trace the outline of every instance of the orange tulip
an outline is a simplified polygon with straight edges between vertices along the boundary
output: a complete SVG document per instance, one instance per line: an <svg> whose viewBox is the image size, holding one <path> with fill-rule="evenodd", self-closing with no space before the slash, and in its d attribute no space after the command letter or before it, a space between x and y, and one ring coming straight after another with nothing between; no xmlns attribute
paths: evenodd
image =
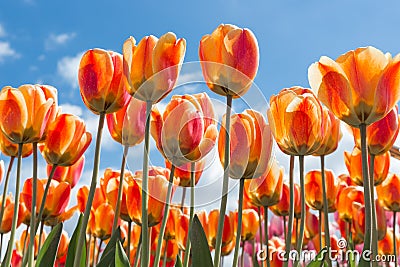
<svg viewBox="0 0 400 267"><path fill-rule="evenodd" d="M164 207L167 194L169 171L170 170L159 167L155 168L154 167L149 169L148 191L149 197L148 223L150 227L154 226L161 222L163 215ZM141 220L142 212L141 208L142 196L142 172L138 171L134 174L134 178L129 185L128 190L128 196L127 207L130 218L137 224L141 225Z"/></svg>
<svg viewBox="0 0 400 267"><path fill-rule="evenodd" d="M94 220L94 223L90 224L91 230L91 232L94 236L103 240L110 238L111 234L114 216L114 211L111 205L107 203L102 203L95 209L92 217L92 220Z"/></svg>
<svg viewBox="0 0 400 267"><path fill-rule="evenodd" d="M319 148L323 142L326 134L323 126L323 112L321 104L310 89L298 87L294 87L287 89L283 89L278 95L270 97L270 107L267 112L269 122L271 127L272 133L280 149L285 153L291 155L309 155L315 153Z"/></svg>
<svg viewBox="0 0 400 267"><path fill-rule="evenodd" d="M364 193L358 188L354 186L349 186L341 190L337 204L337 209L339 216L340 219L351 223L353 218L353 211L352 213L353 206L352 208L353 203L357 202L361 205L364 205Z"/></svg>
<svg viewBox="0 0 400 267"><path fill-rule="evenodd" d="M207 225L203 225L203 228L207 228L206 234L207 232L208 242L210 247L215 248L216 237L217 233L219 214L219 210L215 209L208 214ZM224 226L222 236L222 247L223 247L230 244L229 243L233 240L235 231L235 213L231 212L230 212L229 216L225 214L224 221Z"/></svg>
<svg viewBox="0 0 400 267"><path fill-rule="evenodd" d="M17 240L16 245L16 250L20 253L22 254L23 251L27 252L30 241L30 233L25 230L24 230L21 235L19 240ZM38 252L39 239L39 235L36 235L34 241L34 253L35 257L37 256ZM41 236L41 244L43 244L45 240L47 235L46 234L44 230Z"/></svg>
<svg viewBox="0 0 400 267"><path fill-rule="evenodd" d="M396 174L392 173L390 174L389 174L386 180L380 185L376 187L378 198L381 202L385 209L395 212L396 212L400 211L400 177Z"/></svg>
<svg viewBox="0 0 400 267"><path fill-rule="evenodd" d="M316 156L326 155L330 154L336 150L338 146L338 144L342 136L342 133L340 129L340 120L335 117L334 114L325 107L323 107L323 115L324 117L323 122L324 132L326 133L324 137L321 145L318 150L313 154Z"/></svg>
<svg viewBox="0 0 400 267"><path fill-rule="evenodd" d="M245 190L250 200L254 205L268 207L276 204L280 201L282 192L284 171L283 167L279 166L275 158L271 163L271 167L267 174L255 179L247 180L245 182Z"/></svg>
<svg viewBox="0 0 400 267"><path fill-rule="evenodd" d="M241 237L241 241L246 241L254 239L259 227L260 220L258 214L255 210L251 209L244 209L242 213L242 220ZM237 224L237 217L236 215L236 220L235 224ZM237 211L236 214L237 216Z"/></svg>
<svg viewBox="0 0 400 267"><path fill-rule="evenodd" d="M112 138L117 142L125 146L134 146L140 143L144 140L146 117L146 103L135 98L130 97L130 99L126 105L116 112L112 113L106 115L108 129Z"/></svg>
<svg viewBox="0 0 400 267"><path fill-rule="evenodd" d="M181 213L178 218L178 220L176 226L177 227L176 234L176 238L179 249L183 250L184 252L186 249L186 244L188 236L189 226L189 221L190 217L188 215Z"/></svg>
<svg viewBox="0 0 400 267"><path fill-rule="evenodd" d="M168 217L165 231L164 236L163 238L166 240L176 239L177 234L179 226L178 225L179 221L180 223L180 217L183 215L181 210L177 207L171 207L169 210L169 215Z"/></svg>
<svg viewBox="0 0 400 267"><path fill-rule="evenodd" d="M65 182L59 182L52 179L49 189L44 208L42 218L39 219L46 220L61 215L65 210L68 204L70 196L71 188L69 184ZM36 203L32 203L32 178L30 178L25 181L21 194L21 198L24 199L25 204L28 209L31 210L32 204L36 204L37 208L41 206L41 201L42 201L47 179L38 179L37 188L37 196Z"/></svg>
<svg viewBox="0 0 400 267"><path fill-rule="evenodd" d="M48 85L44 85L36 84L43 92L45 96L46 100L51 99L53 100L53 104L52 105L50 108L48 122L48 124L51 124L56 118L61 109L61 108L58 107L58 99L57 90L55 87ZM45 129L45 133L44 134L43 139L45 139L47 131L47 129Z"/></svg>
<svg viewBox="0 0 400 267"><path fill-rule="evenodd" d="M163 259L160 260L159 266L174 267L176 258L179 252L179 250L176 241L176 240L172 239L167 241L162 240L161 242L163 242L161 252L163 254L166 249L166 263L163 263ZM153 266L154 264L155 255L151 255L150 262L149 266ZM153 245L157 245L158 240L156 240L156 241L151 244Z"/></svg>
<svg viewBox="0 0 400 267"><path fill-rule="evenodd" d="M261 113L253 110L245 110L243 113L231 115L230 148L230 162L229 177L236 179L244 178L245 179L258 178L267 172L270 166L270 160L273 156L272 150L273 144L273 139L270 127L266 122ZM223 165L225 160L224 158L226 133L225 126L225 119L223 119L222 125L220 130L218 142L218 148L221 164Z"/></svg>
<svg viewBox="0 0 400 267"><path fill-rule="evenodd" d="M152 113L151 133L156 142L158 149L166 159L176 166L181 166L189 162L200 160L211 151L215 143L217 135L216 121L214 119L214 115L212 103L207 94L202 93L192 96L173 96L171 100L167 105L162 116L156 108Z"/></svg>
<svg viewBox="0 0 400 267"><path fill-rule="evenodd" d="M389 228L386 233L385 237L382 240L378 241L378 254L381 255L388 255L393 256L394 249L393 248L393 229L391 228ZM400 241L398 237L398 235L396 235L396 246L397 250L396 254L398 255L399 253Z"/></svg>
<svg viewBox="0 0 400 267"><path fill-rule="evenodd" d="M45 225L53 227L57 225L58 223L67 221L68 220L72 218L76 211L80 210L79 209L78 205L72 207L71 208L66 210L60 214L60 215L49 218L45 221Z"/></svg>
<svg viewBox="0 0 400 267"><path fill-rule="evenodd" d="M351 178L355 184L362 186L363 185L362 166L361 150L356 147L355 146L351 154L346 151L344 153L345 163ZM374 185L376 186L382 183L386 178L388 174L390 165L390 152L388 151L383 154L375 156L374 165ZM370 157L368 160L370 161Z"/></svg>
<svg viewBox="0 0 400 267"><path fill-rule="evenodd" d="M12 199L12 195L10 194L6 196L6 198L4 208L4 212L2 220L0 224L0 233L3 234L7 233L11 231L13 215L15 204L13 200ZM17 227L19 227L23 221L24 217L24 213L26 212L26 208L20 203L19 205L18 216ZM0 207L2 203L2 197L1 195L0 202Z"/></svg>
<svg viewBox="0 0 400 267"><path fill-rule="evenodd" d="M253 33L248 29L244 29L228 24L221 24L214 30L212 34L203 36L200 42L199 49L199 56L204 78L209 88L216 93L224 96L231 95L235 98L239 97L245 94L250 87L257 73L259 61L259 50L257 40Z"/></svg>
<svg viewBox="0 0 400 267"><path fill-rule="evenodd" d="M275 215L280 216L288 216L289 214L289 205L290 201L289 192L289 186L285 181L282 186L282 190L281 197L278 203L274 205L270 206L270 209Z"/></svg>
<svg viewBox="0 0 400 267"><path fill-rule="evenodd" d="M108 51L101 49L90 49L82 56L79 67L78 78L81 96L85 104L93 113L98 114L102 113L107 114L115 112L121 109L126 104L129 99L129 94L127 93L125 84L121 82L123 70L123 59L121 54L112 51Z"/></svg>
<svg viewBox="0 0 400 267"><path fill-rule="evenodd" d="M21 85L18 89L7 86L2 89L0 93L0 119L1 123L0 128L4 135L13 143L29 143L38 142L42 140L45 131L52 111L51 109L54 102L51 98L47 99L45 94L39 86L33 85Z"/></svg>
<svg viewBox="0 0 400 267"><path fill-rule="evenodd" d="M88 197L89 190L87 186L80 187L77 193L77 203L79 211L83 213L85 210ZM97 209L98 206L103 203L107 202L106 195L104 191L100 188L98 186L95 191L92 207L92 209Z"/></svg>
<svg viewBox="0 0 400 267"><path fill-rule="evenodd" d="M3 133L0 133L0 151L6 156L13 157L17 157L18 155L18 144L15 144L10 141ZM22 158L27 157L31 155L32 153L32 149L33 147L31 143L28 143L23 145L22 154Z"/></svg>
<svg viewBox="0 0 400 267"><path fill-rule="evenodd" d="M86 156L82 155L75 164L72 165L67 167L57 166L56 168L52 179L57 180L55 181L64 182L62 181L69 183L71 187L71 189L75 186L81 177L83 170L85 162L85 157ZM47 166L47 174L49 177L52 168L53 166L49 164Z"/></svg>
<svg viewBox="0 0 400 267"><path fill-rule="evenodd" d="M319 61L311 65L308 73L310 85L317 93L319 99L341 120L354 127L364 124L368 125L382 119L395 105L399 101L400 95L400 82L398 78L400 74L400 56L392 58L390 54L384 54L379 50L373 47L366 47L353 50L342 55L335 61L325 56L321 57Z"/></svg>
<svg viewBox="0 0 400 267"><path fill-rule="evenodd" d="M227 256L232 253L232 252L235 247L236 234L235 234L232 240L226 245L221 248L221 255L223 256Z"/></svg>
<svg viewBox="0 0 400 267"><path fill-rule="evenodd" d="M124 174L122 195L121 199L120 212L120 218L125 221L129 222L133 220L129 216L127 204L128 198L128 191L129 183L131 183L133 179L133 175L129 172L125 172ZM116 207L118 194L118 192L120 181L120 173L116 171L116 175L109 180L106 186L106 197L108 201L112 206L115 211Z"/></svg>
<svg viewBox="0 0 400 267"><path fill-rule="evenodd" d="M191 163L187 163L183 165L175 168L174 175L175 177L179 178L179 186L185 187L189 187L190 185L191 165ZM196 162L195 161L194 175L195 185L198 183L203 172L205 164L205 161L206 160L202 159ZM171 169L172 165L171 164L167 159L165 162L166 168Z"/></svg>
<svg viewBox="0 0 400 267"><path fill-rule="evenodd" d="M147 102L155 103L161 101L173 88L177 80L184 57L186 48L186 41L182 38L177 40L174 33L168 32L159 38L150 35L145 37L136 45L136 41L133 37L129 37L123 44L123 61L124 59L123 69L124 77L129 85L128 90L131 95L140 100Z"/></svg>
<svg viewBox="0 0 400 267"><path fill-rule="evenodd" d="M85 122L76 116L69 114L61 114L56 119L49 127L47 135L42 151L43 156L47 162L49 164L61 166L70 166L76 163L80 159L92 140L92 137L90 133L86 131Z"/></svg>
<svg viewBox="0 0 400 267"><path fill-rule="evenodd" d="M305 238L309 239L313 239L315 236L319 235L319 228L318 230L319 218L308 210L306 211L305 222Z"/></svg>
<svg viewBox="0 0 400 267"><path fill-rule="evenodd" d="M317 210L323 210L322 183L322 178L320 170L314 170L308 172L305 177L305 186L306 196L305 200L307 205L311 208ZM326 188L328 188L327 193L328 208L328 212L333 212L337 210L335 205L337 194L337 188L338 186L336 181L332 170L325 169Z"/></svg>
<svg viewBox="0 0 400 267"><path fill-rule="evenodd" d="M367 127L367 142L369 153L373 155L379 155L384 153L388 151L393 145L397 137L399 130L399 123L398 106L396 105L385 117L380 120L373 123ZM354 137L355 143L359 149L360 147L360 130L357 128L351 127Z"/></svg>

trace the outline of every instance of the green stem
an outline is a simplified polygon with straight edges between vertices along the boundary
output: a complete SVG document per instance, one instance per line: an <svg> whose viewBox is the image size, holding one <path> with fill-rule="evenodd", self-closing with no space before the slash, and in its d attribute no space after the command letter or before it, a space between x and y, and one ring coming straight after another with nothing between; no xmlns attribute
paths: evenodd
<svg viewBox="0 0 400 267"><path fill-rule="evenodd" d="M320 250L322 250L322 211L320 210L318 211L319 217L318 225L319 237L319 242Z"/></svg>
<svg viewBox="0 0 400 267"><path fill-rule="evenodd" d="M329 250L331 246L330 241L329 220L328 202L327 197L327 188L325 174L325 156L321 154L320 158L321 166L321 176L322 184L323 204L324 225L325 241L325 245ZM325 258L328 262L329 267L332 267L332 264L331 257L325 257ZM320 246L320 249L322 249L322 246ZM322 234L322 230L321 233L319 234ZM322 217L319 218L322 219Z"/></svg>
<svg viewBox="0 0 400 267"><path fill-rule="evenodd" d="M96 266L99 260L100 253L103 242L103 241L101 238L100 241L98 251L96 258Z"/></svg>
<svg viewBox="0 0 400 267"><path fill-rule="evenodd" d="M285 256L286 260L284 262L284 267L288 267L289 261L289 255L291 248L291 242L293 226L294 214L294 179L293 175L294 165L294 156L292 155L290 156L289 185L289 193L290 197L289 210L289 218L288 222L286 239L285 244L286 245L285 250Z"/></svg>
<svg viewBox="0 0 400 267"><path fill-rule="evenodd" d="M258 207L257 212L258 212L259 220L260 218L259 223L259 236L260 238L259 241L261 245L263 243L262 226L261 213L261 207ZM253 242L253 246L254 244L256 242ZM265 213L265 209L264 207L264 211ZM261 249L263 249L262 246L261 247ZM254 249L253 250L254 252Z"/></svg>
<svg viewBox="0 0 400 267"><path fill-rule="evenodd" d="M1 233L0 236L0 258L1 260L2 253L3 239L3 233Z"/></svg>
<svg viewBox="0 0 400 267"><path fill-rule="evenodd" d="M244 178L240 179L239 192L239 197L238 216L237 228L236 239L235 248L233 262L232 266L234 267L237 266L238 262L239 249L240 245L241 236L242 224L242 218L243 202L244 182Z"/></svg>
<svg viewBox="0 0 400 267"><path fill-rule="evenodd" d="M370 251L371 249L371 237L372 231L371 227L372 223L371 194L370 189L371 191L369 178L368 159L367 145L366 138L367 138L366 133L366 125L364 124L359 125L360 130L361 144L362 166L363 183L364 189L365 216L365 227L364 244L363 251L367 250Z"/></svg>
<svg viewBox="0 0 400 267"><path fill-rule="evenodd" d="M304 175L304 155L300 155L299 157L300 177L300 190L301 198L300 196L301 202L301 211L300 226L300 230L298 238L297 249L298 254L296 255L300 255L303 244L304 231L305 225L305 217L306 213L305 200L305 196ZM297 258L294 264L295 267L299 264Z"/></svg>
<svg viewBox="0 0 400 267"><path fill-rule="evenodd" d="M38 246L38 250L39 252L41 247L42 241L42 236L44 228L44 220L41 220L41 221L36 224L39 224L40 222L41 228L40 226L39 237Z"/></svg>
<svg viewBox="0 0 400 267"><path fill-rule="evenodd" d="M191 245L189 235L190 237L191 231L191 227L194 215L195 195L194 187L195 183L195 164L193 161L191 164L190 184L191 189L190 204L189 222L188 233L185 248L185 252L183 265L184 267L188 267L190 255ZM183 188L186 189L186 188L187 187Z"/></svg>
<svg viewBox="0 0 400 267"><path fill-rule="evenodd" d="M28 245L28 266L31 267L34 265L34 247L35 233L33 230L37 229L36 228L35 224L36 220L36 210L37 188L37 163L38 159L37 154L37 143L35 142L31 145L33 145L33 167L32 188L32 199L30 225L31 232L30 235L30 241Z"/></svg>
<svg viewBox="0 0 400 267"><path fill-rule="evenodd" d="M92 254L93 254L92 257L92 265L93 267L96 266L95 259L96 259L95 254L96 256L96 247L97 243L97 239L94 235L94 239L93 243L94 242Z"/></svg>
<svg viewBox="0 0 400 267"><path fill-rule="evenodd" d="M180 206L183 213L184 210L184 208L186 193L186 187L183 187L182 193L181 204Z"/></svg>
<svg viewBox="0 0 400 267"><path fill-rule="evenodd" d="M165 267L166 266L167 256L167 250L168 240L165 240L165 246L163 256L163 265L161 266ZM158 242L161 243L163 242Z"/></svg>
<svg viewBox="0 0 400 267"><path fill-rule="evenodd" d="M396 239L396 223L397 225L396 218L396 211L394 211L393 214L393 248L394 262L396 263L395 266L397 265L397 251L396 242L397 244Z"/></svg>
<svg viewBox="0 0 400 267"><path fill-rule="evenodd" d="M218 228L217 232L215 250L214 263L214 267L220 267L220 259L222 244L222 236L224 225L224 218L226 210L228 193L229 181L229 174L230 152L230 122L231 118L232 96L227 94L226 101L227 101L225 119L225 127L226 133L225 140L224 163L224 172L222 192L222 197L220 207L220 211L218 223Z"/></svg>
<svg viewBox="0 0 400 267"><path fill-rule="evenodd" d="M20 194L19 195L20 187L21 166L22 160L22 152L23 144L21 143L22 144L18 144L18 153L17 174L16 180L15 195L15 207L18 207L18 208L14 208L11 231L7 253L5 257L4 263L5 264L1 266L10 266L13 249L12 250L14 243L15 237L15 233L18 219L19 202L19 198Z"/></svg>
<svg viewBox="0 0 400 267"><path fill-rule="evenodd" d="M286 241L287 232L286 221L286 216L283 216L283 223L284 237L285 243Z"/></svg>
<svg viewBox="0 0 400 267"><path fill-rule="evenodd" d="M89 267L90 265L90 246L92 239L92 235L90 234L89 233L89 237L86 248L87 253L86 262L86 266Z"/></svg>
<svg viewBox="0 0 400 267"><path fill-rule="evenodd" d="M120 215L121 203L122 194L124 181L124 176L126 161L126 157L129 149L129 145L125 145L123 150L123 154L120 172L120 178L119 183L118 194L116 202L116 206L114 218L113 223L112 232L112 234L117 227L118 221Z"/></svg>
<svg viewBox="0 0 400 267"><path fill-rule="evenodd" d="M369 184L370 188L371 208L372 215L371 236L371 249L373 257L377 255L378 253L378 232L377 227L376 208L374 190L374 167L375 155L370 154L370 165L369 171L370 175ZM373 263L374 267L375 266L377 265Z"/></svg>
<svg viewBox="0 0 400 267"><path fill-rule="evenodd" d="M135 260L133 265L134 267L138 267L140 256L139 256L141 252L142 242L142 234L141 232L139 239L138 245L135 255Z"/></svg>
<svg viewBox="0 0 400 267"><path fill-rule="evenodd" d="M58 165L53 165L51 171L47 180L46 186L43 195L43 199L42 199L38 215L36 218L36 226L34 234L36 235L37 230L39 226L39 222L45 218L42 218L44 210L46 200L50 186L52 179L54 176L57 166Z"/></svg>
<svg viewBox="0 0 400 267"><path fill-rule="evenodd" d="M126 251L129 262L130 262L130 258L131 258L130 254L131 238L132 225L132 221L128 221L128 231L127 246Z"/></svg>
<svg viewBox="0 0 400 267"><path fill-rule="evenodd" d="M79 231L77 248L82 248L84 244L86 237L86 230L95 193L100 162L100 155L101 145L102 133L104 125L105 117L105 113L100 113L97 133L96 140L94 160L93 169L90 188L84 214L80 231ZM80 261L82 253L82 249L77 249L74 261L74 267L80 267Z"/></svg>
<svg viewBox="0 0 400 267"><path fill-rule="evenodd" d="M11 156L10 159L6 175L5 180L4 188L3 190L1 206L0 215L0 222L2 221L4 213L6 199L10 175L15 157ZM1 249L0 251L1 253Z"/></svg>
<svg viewBox="0 0 400 267"><path fill-rule="evenodd" d="M241 265L239 266L244 267L244 253L245 241L243 241L242 244L241 259Z"/></svg>
<svg viewBox="0 0 400 267"><path fill-rule="evenodd" d="M156 252L154 263L153 267L158 267L159 265L161 255L162 241L164 239L164 235L168 218L169 216L169 209L172 191L173 182L175 170L175 166L172 164L171 170L170 173L169 181L165 203L164 215L162 221L159 234Z"/></svg>
<svg viewBox="0 0 400 267"><path fill-rule="evenodd" d="M142 224L141 228L142 232L142 236L141 267L149 267L149 241L148 236L149 232L148 219L148 213L147 215L148 207L148 176L149 154L150 127L151 112L152 104L149 100L146 104L146 117L145 134L145 138L143 160L143 167L142 190L142 216L141 220Z"/></svg>
<svg viewBox="0 0 400 267"><path fill-rule="evenodd" d="M268 242L269 238L268 219L268 208L266 205L264 208L264 218L265 236L265 240L266 250L267 256L266 254L267 262L267 267L270 267L270 259L269 246ZM261 217L260 219L260 224L261 222Z"/></svg>

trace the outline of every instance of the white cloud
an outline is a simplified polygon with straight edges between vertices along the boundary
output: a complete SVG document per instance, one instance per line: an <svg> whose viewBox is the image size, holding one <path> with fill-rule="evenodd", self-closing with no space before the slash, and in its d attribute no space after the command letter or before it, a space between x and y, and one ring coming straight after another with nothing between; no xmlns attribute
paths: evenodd
<svg viewBox="0 0 400 267"><path fill-rule="evenodd" d="M57 74L67 83L74 88L78 88L78 72L80 60L83 54L83 52L81 52L76 55L71 57L69 56L64 57L59 60L57 64Z"/></svg>
<svg viewBox="0 0 400 267"><path fill-rule="evenodd" d="M80 106L68 103L64 103L66 104L61 104L60 106L63 113L67 113L72 114L78 116L82 116L83 112L82 108Z"/></svg>
<svg viewBox="0 0 400 267"><path fill-rule="evenodd" d="M47 50L51 50L55 49L60 46L64 45L68 42L75 38L76 34L77 33L72 32L72 33L51 34L50 34L45 41L45 49Z"/></svg>
<svg viewBox="0 0 400 267"><path fill-rule="evenodd" d="M9 42L0 41L0 62L2 62L6 59L4 58L18 58L20 55L11 47Z"/></svg>
<svg viewBox="0 0 400 267"><path fill-rule="evenodd" d="M5 37L7 33L6 32L6 31L2 25L1 23L0 25L0 37Z"/></svg>

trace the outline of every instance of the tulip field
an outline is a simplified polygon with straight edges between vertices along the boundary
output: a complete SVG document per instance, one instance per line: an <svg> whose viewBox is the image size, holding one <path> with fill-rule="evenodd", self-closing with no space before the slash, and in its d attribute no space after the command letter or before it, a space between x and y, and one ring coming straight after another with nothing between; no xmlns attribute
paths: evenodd
<svg viewBox="0 0 400 267"><path fill-rule="evenodd" d="M322 54L307 70L309 87L291 86L267 97L266 112L261 112L250 106L241 112L234 108L253 90L259 67L260 49L255 32L230 24L221 24L197 42L199 63L205 90L175 94L188 45L185 39L170 31L160 36L147 35L140 40L130 37L122 43L120 52L97 48L87 49L80 58L77 78L81 101L97 118L97 133L91 134L84 119L63 111L58 103L61 91L50 85L36 83L2 87L0 94L0 148L3 160L0 164L1 199L0 218L0 267L35 266L47 267L118 266L179 266L209 267L230 266L398 266L399 246L400 174L390 171L390 160L400 157L400 150L394 145L399 131L398 102L400 98L400 54L393 55L372 46L356 47L333 59ZM207 169L209 156L216 151L215 160L223 170L217 209L206 210L195 205L195 190ZM106 130L120 149L120 168L101 169L102 139ZM327 156L335 153L344 134L351 137L353 143L342 156L347 172L339 175L332 171ZM143 149L140 153L142 167L134 170L129 168L128 150L141 144ZM23 158L32 157L31 176L22 178ZM47 163L47 177L38 177L39 156ZM89 161L91 165L89 183L80 183L84 167ZM318 158L319 167L310 171L304 167L310 157ZM223 116L218 117L214 97L223 100ZM277 161L276 153L283 153L290 163L286 166ZM180 203L171 200L177 190L185 192ZM74 224L73 232L64 230L66 222ZM153 165L154 157L162 157L163 164ZM229 200L238 204L235 210L229 210ZM87 156L88 147L95 149L92 157ZM238 190L230 190L231 183L238 183ZM156 150L150 150L151 141L155 143Z"/></svg>

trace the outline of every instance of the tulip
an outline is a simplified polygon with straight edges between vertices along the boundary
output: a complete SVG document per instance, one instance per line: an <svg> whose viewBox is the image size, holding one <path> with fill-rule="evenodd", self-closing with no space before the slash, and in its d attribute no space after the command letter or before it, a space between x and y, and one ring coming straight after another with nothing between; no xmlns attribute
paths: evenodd
<svg viewBox="0 0 400 267"><path fill-rule="evenodd" d="M163 214L167 192L169 171L166 169L160 168L155 169L149 169L149 174L148 178L149 186L149 209L147 210L148 224L149 228L161 222ZM129 185L128 190L128 198L131 200L127 202L127 207L130 218L137 224L142 225L142 212L141 205L142 197L141 199L142 189L142 179L143 175L140 171L136 172L132 181Z"/></svg>
<svg viewBox="0 0 400 267"><path fill-rule="evenodd" d="M45 201L43 213L42 217L39 218L39 220L46 220L52 217L56 217L64 212L69 201L70 196L71 188L69 184L65 182L58 182L53 180L50 184L48 195ZM25 181L21 195L24 200L26 206L30 211L32 205L40 206L44 196L45 184L47 183L47 179L38 179L38 186L37 190L38 196L35 203L33 203L32 194L31 196L32 188L32 178L30 178Z"/></svg>
<svg viewBox="0 0 400 267"><path fill-rule="evenodd" d="M161 101L173 88L177 80L186 50L186 41L182 38L177 40L175 34L168 32L159 38L152 36L145 36L136 46L136 41L133 37L129 37L123 45L123 58L124 60L123 71L129 85L129 93L137 99L147 102L155 103Z"/></svg>
<svg viewBox="0 0 400 267"><path fill-rule="evenodd" d="M309 207L316 210L323 210L322 191L322 184L321 186L322 181L321 172L318 170L314 170L307 173L305 177L306 202ZM331 170L325 170L325 176L327 184L327 188L329 188L327 193L328 205L328 212L333 212L337 210L335 204L337 193L337 183Z"/></svg>
<svg viewBox="0 0 400 267"><path fill-rule="evenodd" d="M69 220L74 216L75 212L79 210L79 207L76 205L72 207L68 209L67 209L59 215L58 216L54 216L48 219L44 222L46 226L54 227L61 222L64 222Z"/></svg>
<svg viewBox="0 0 400 267"><path fill-rule="evenodd" d="M288 216L289 214L289 204L291 200L290 201L289 194L289 186L288 184L284 182L282 188L281 198L277 204L270 206L270 210L276 215L279 216Z"/></svg>
<svg viewBox="0 0 400 267"><path fill-rule="evenodd" d="M174 175L175 177L179 178L179 186L184 187L190 187L190 183L191 169L191 164L193 163L187 163L185 164L175 168ZM195 163L194 176L195 184L193 185L197 185L203 172L206 163L204 159L203 159L196 162ZM167 159L165 162L166 168L171 169L172 165Z"/></svg>
<svg viewBox="0 0 400 267"><path fill-rule="evenodd" d="M124 174L124 176L122 188L122 195L120 201L120 211L119 215L121 219L125 221L130 222L132 221L129 215L127 206L128 198L128 191L129 183L131 183L133 179L132 173L128 172ZM120 181L119 177L120 175L118 172L117 175L113 177L107 182L106 187L106 197L108 201L112 206L114 208L114 212L116 210L118 193L119 185Z"/></svg>
<svg viewBox="0 0 400 267"><path fill-rule="evenodd" d="M50 98L47 99L44 92L39 86L33 85L21 85L18 89L7 86L2 89L0 93L0 121L2 121L0 128L4 135L11 141L18 144L39 142L41 140L46 129L54 100Z"/></svg>
<svg viewBox="0 0 400 267"><path fill-rule="evenodd" d="M400 177L396 174L390 173L387 178L381 185L376 187L378 198L386 209L391 211L396 212L400 211Z"/></svg>
<svg viewBox="0 0 400 267"><path fill-rule="evenodd" d="M393 229L389 228L385 236L382 240L378 241L378 251L379 255L386 255L391 256L395 255L397 260L397 256L399 252L397 248L399 247L399 239L394 232ZM396 244L395 245L395 246L392 245Z"/></svg>
<svg viewBox="0 0 400 267"><path fill-rule="evenodd" d="M216 209L213 210L208 213L207 224L208 225L203 225L203 229L207 227L208 242L210 246L210 247L215 248L216 244L217 231L218 221L220 211ZM236 215L232 212L230 212L229 216L227 215L224 216L224 231L222 235L222 246L230 245L229 244L234 237L235 229L235 217Z"/></svg>
<svg viewBox="0 0 400 267"><path fill-rule="evenodd" d="M0 228L1 240L2 243L2 238L3 234L10 232L12 228L13 212L14 212L15 204L13 200L12 201L12 196L10 193L5 199L4 208L4 212L2 220L0 224ZM26 209L20 202L18 210L18 215L17 228L21 224L23 220L23 216L26 211Z"/></svg>
<svg viewBox="0 0 400 267"><path fill-rule="evenodd" d="M361 240L364 239L365 230L365 206L361 204L358 202L354 202L352 208L353 225L355 232ZM376 212L378 216L377 229L378 229L377 236L378 240L382 240L385 237L387 228L386 221L386 217L385 219L383 207L379 204L378 200L376 200Z"/></svg>
<svg viewBox="0 0 400 267"><path fill-rule="evenodd" d="M0 151L6 156L13 157L17 157L18 155L18 144L15 144L10 141L3 133L0 133ZM22 158L29 157L32 153L32 145L31 143L27 143L22 146Z"/></svg>
<svg viewBox="0 0 400 267"><path fill-rule="evenodd" d="M247 193L251 202L257 206L269 207L277 204L281 198L283 183L284 169L279 165L275 158L272 162L270 170L264 175L258 178L245 181L245 190Z"/></svg>
<svg viewBox="0 0 400 267"><path fill-rule="evenodd" d="M318 235L321 235L319 224L319 220L323 219L321 217L319 218L314 214L309 211L308 210L306 214L305 233L305 237L310 240L311 239Z"/></svg>
<svg viewBox="0 0 400 267"><path fill-rule="evenodd" d="M85 162L85 157L83 154L82 156L76 163L72 165L67 167L57 166L55 169L54 174L52 178L57 181L60 182L64 182L62 181L69 183L71 187L71 189L75 186L81 177L83 170ZM54 167L50 164L48 164L47 167L47 173L48 177L50 177L51 169Z"/></svg>
<svg viewBox="0 0 400 267"><path fill-rule="evenodd" d="M64 230L63 230L61 235L58 248L56 257L57 259L58 260L66 256L67 254L70 240L68 236L68 233Z"/></svg>
<svg viewBox="0 0 400 267"><path fill-rule="evenodd" d="M362 186L363 182L361 168L362 163L361 156L361 152L356 146L351 153L346 151L344 153L345 163L348 170L351 178L355 184ZM378 185L382 183L386 178L388 174L390 165L390 152L385 152L384 154L375 156L374 159L374 185Z"/></svg>
<svg viewBox="0 0 400 267"><path fill-rule="evenodd" d="M354 186L348 186L341 191L337 203L337 209L339 216L340 219L345 221L351 223L353 218L352 213L352 207L353 203L357 202L361 205L365 204L364 203L364 193L358 188Z"/></svg>
<svg viewBox="0 0 400 267"><path fill-rule="evenodd" d="M27 253L27 250L30 244L29 245L30 239L30 233L27 232L29 231L24 230L21 235L20 238L16 243L16 250L22 255L23 252ZM34 256L36 257L39 251L39 243L41 242L43 243L46 238L46 234L44 231L40 236L40 238L39 239L39 235L35 235L34 240L34 245L33 243L34 249Z"/></svg>
<svg viewBox="0 0 400 267"><path fill-rule="evenodd" d="M95 238L100 238L100 240L105 240L111 237L112 225L114 217L114 211L111 205L107 203L101 203L94 211L94 225L92 224L91 232Z"/></svg>
<svg viewBox="0 0 400 267"><path fill-rule="evenodd" d="M225 96L230 95L237 98L245 94L250 87L257 73L259 57L259 52L257 40L252 32L247 28L242 29L230 24L221 24L216 28L212 34L203 36L200 42L199 49L199 56L204 78L209 88L216 93Z"/></svg>
<svg viewBox="0 0 400 267"><path fill-rule="evenodd" d="M134 146L141 143L144 139L145 125L146 119L145 115L146 109L146 103L135 98L131 98L128 102L123 108L116 112L108 114L106 116L108 128L111 136L115 141L125 146Z"/></svg>
<svg viewBox="0 0 400 267"><path fill-rule="evenodd" d="M241 233L241 241L246 241L254 239L257 232L260 221L259 217L256 211L251 209L247 209L243 210L243 219Z"/></svg>
<svg viewBox="0 0 400 267"><path fill-rule="evenodd" d="M182 213L178 216L178 220L176 224L177 230L176 234L176 238L178 245L179 249L186 251L186 245L188 237L189 227L189 223L190 217L187 215Z"/></svg>

